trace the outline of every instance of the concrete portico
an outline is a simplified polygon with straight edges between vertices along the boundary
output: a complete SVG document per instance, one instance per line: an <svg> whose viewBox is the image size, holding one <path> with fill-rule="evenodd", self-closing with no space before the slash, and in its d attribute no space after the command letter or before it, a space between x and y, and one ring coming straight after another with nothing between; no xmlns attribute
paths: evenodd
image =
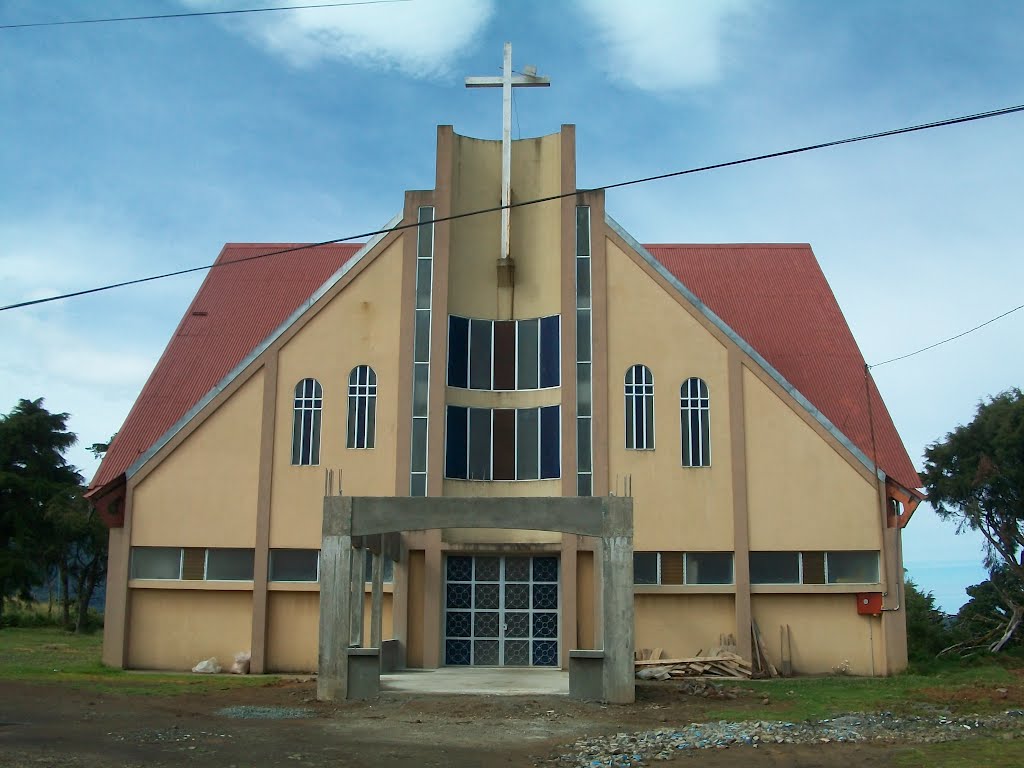
<svg viewBox="0 0 1024 768"><path fill-rule="evenodd" d="M449 528L557 531L600 539L599 578L594 584L600 612L602 648L583 652L570 663L570 695L626 704L634 700L633 666L634 628L632 540L633 518L632 498L605 497L501 498L328 497L324 499L323 536L321 551L321 579L318 698L325 700L374 697L380 691L380 672L392 669L389 663L382 664L382 647L390 644L401 667L406 639L398 627L392 640L382 640L379 648L363 648L362 561L353 554L367 542L380 537L374 557L373 580L376 594L381 569L375 565L381 554L398 559L397 575L404 571L404 547L394 539L400 532ZM375 607L371 615L371 638L380 638L380 613ZM395 600L401 601L401 578L396 578Z"/></svg>

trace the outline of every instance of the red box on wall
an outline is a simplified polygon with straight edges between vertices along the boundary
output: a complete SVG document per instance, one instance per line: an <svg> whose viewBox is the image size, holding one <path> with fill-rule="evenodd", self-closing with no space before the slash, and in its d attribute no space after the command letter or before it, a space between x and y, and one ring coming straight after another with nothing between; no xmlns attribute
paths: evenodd
<svg viewBox="0 0 1024 768"><path fill-rule="evenodd" d="M867 615L877 615L881 614L883 605L883 594L878 592L871 592L867 593L856 593L858 614Z"/></svg>

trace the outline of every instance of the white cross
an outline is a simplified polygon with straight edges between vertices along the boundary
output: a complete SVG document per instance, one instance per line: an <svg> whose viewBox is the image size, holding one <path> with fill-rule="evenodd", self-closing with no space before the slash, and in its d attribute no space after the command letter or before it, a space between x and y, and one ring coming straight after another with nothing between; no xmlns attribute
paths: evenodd
<svg viewBox="0 0 1024 768"><path fill-rule="evenodd" d="M501 87L503 91L502 171L502 190L501 194L502 216L501 259L509 259L510 214L511 154L512 87L546 87L550 85L550 78L537 76L535 68L525 67L526 74L512 74L512 46L508 41L504 45L504 57L501 77L486 76L465 78L465 84L467 88L488 87Z"/></svg>

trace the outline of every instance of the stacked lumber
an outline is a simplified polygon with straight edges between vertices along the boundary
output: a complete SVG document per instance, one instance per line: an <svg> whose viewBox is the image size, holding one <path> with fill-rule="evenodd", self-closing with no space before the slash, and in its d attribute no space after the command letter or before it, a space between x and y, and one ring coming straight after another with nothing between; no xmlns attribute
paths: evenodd
<svg viewBox="0 0 1024 768"><path fill-rule="evenodd" d="M751 663L734 653L719 651L716 655L669 659L651 658L634 660L636 675L642 679L664 680L674 678L703 677L717 677L739 679L749 679L752 675Z"/></svg>

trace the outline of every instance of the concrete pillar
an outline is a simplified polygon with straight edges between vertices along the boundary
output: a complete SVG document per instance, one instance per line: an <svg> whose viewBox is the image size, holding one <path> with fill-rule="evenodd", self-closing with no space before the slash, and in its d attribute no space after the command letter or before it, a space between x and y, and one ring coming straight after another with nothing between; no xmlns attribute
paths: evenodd
<svg viewBox="0 0 1024 768"><path fill-rule="evenodd" d="M578 593L577 576L577 552L578 536L574 534L562 534L560 571L561 575L562 589L561 627L560 664L562 669L569 669L569 650L577 647L577 597Z"/></svg>
<svg viewBox="0 0 1024 768"><path fill-rule="evenodd" d="M360 548L352 550L352 558L350 586L351 594L350 622L350 640L349 645L361 648L364 644L365 578L365 550Z"/></svg>
<svg viewBox="0 0 1024 768"><path fill-rule="evenodd" d="M402 669L407 668L407 658L406 653L408 637L408 554L404 535L395 533L385 537L384 554L394 560L394 569L392 603L392 637L399 642L396 661L397 668Z"/></svg>
<svg viewBox="0 0 1024 768"><path fill-rule="evenodd" d="M370 647L380 649L382 640L383 592L384 560L383 555L375 552L372 556L372 595L370 641Z"/></svg>
<svg viewBox="0 0 1024 768"><path fill-rule="evenodd" d="M352 590L351 586L354 554L350 535L330 534L325 530L321 547L321 573L319 643L319 672L317 684L317 699L322 700L343 700L347 697L348 658L347 651L351 637ZM329 524L325 513L325 529ZM358 605L361 611L361 599Z"/></svg>
<svg viewBox="0 0 1024 768"><path fill-rule="evenodd" d="M605 512L605 529L602 541L602 577L601 584L603 624L603 649L604 653L603 678L604 700L613 703L633 703L635 699L634 668L633 660L634 646L633 548L632 531L632 498L607 497Z"/></svg>

